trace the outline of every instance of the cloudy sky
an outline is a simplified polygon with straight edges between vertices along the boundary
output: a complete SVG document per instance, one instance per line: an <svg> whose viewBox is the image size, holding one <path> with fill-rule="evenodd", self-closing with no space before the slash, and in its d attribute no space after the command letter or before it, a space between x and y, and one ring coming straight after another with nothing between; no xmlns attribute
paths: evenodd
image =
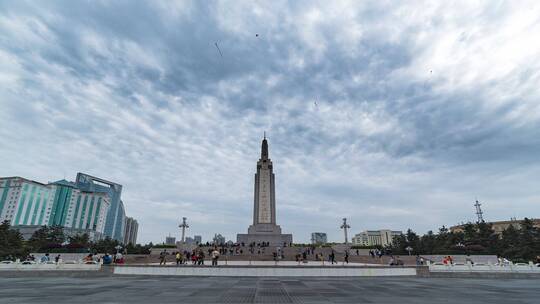
<svg viewBox="0 0 540 304"><path fill-rule="evenodd" d="M245 232L252 219L254 174L263 132L267 132L276 177L277 219L285 233L293 233L295 242L309 241L311 231L327 232L331 241L342 241L341 218L348 217L353 234L366 229L412 229L421 233L474 219L474 199L482 201L486 220L505 220L511 217L540 217L540 1L513 1L413 2L401 7L394 1L218 2L202 1L45 1L0 1L0 176L20 176L44 182L66 178L73 181L78 171L122 183L127 215L139 220L139 242L162 241L167 233L178 234L178 221L185 215L191 225L188 235L201 234L205 240L218 232L233 240L237 232Z"/></svg>

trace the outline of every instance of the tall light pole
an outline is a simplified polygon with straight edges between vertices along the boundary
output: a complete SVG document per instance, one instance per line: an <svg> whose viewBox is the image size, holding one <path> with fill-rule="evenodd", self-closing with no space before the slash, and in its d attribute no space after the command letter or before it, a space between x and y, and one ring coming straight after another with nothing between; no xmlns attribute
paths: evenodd
<svg viewBox="0 0 540 304"><path fill-rule="evenodd" d="M345 243L346 244L348 244L348 233L347 233L349 228L351 228L350 225L347 224L347 219L345 218L343 218L343 223L340 228L343 229L344 229Z"/></svg>
<svg viewBox="0 0 540 304"><path fill-rule="evenodd" d="M484 221L483 217L483 213L481 209L481 205L479 201L477 199L475 205L476 210L476 214L478 219L478 223L483 223Z"/></svg>
<svg viewBox="0 0 540 304"><path fill-rule="evenodd" d="M412 253L413 249L411 246L407 246L405 249L408 253L409 256L411 256L411 251Z"/></svg>
<svg viewBox="0 0 540 304"><path fill-rule="evenodd" d="M187 218L185 217L183 217L182 224L178 227L182 229L181 239L181 243L184 244L185 242L185 229L190 227L189 226L187 223Z"/></svg>

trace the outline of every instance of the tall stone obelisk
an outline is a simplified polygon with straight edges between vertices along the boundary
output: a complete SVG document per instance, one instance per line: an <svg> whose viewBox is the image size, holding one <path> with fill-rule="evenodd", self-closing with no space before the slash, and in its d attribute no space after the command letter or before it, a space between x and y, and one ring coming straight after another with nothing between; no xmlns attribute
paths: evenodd
<svg viewBox="0 0 540 304"><path fill-rule="evenodd" d="M282 234L280 226L276 224L276 209L275 186L275 179L272 162L269 156L268 142L265 135L261 145L261 156L257 163L257 169L254 181L254 203L253 224L248 227L248 234L238 234L237 239L239 243L243 242L248 244L253 242L257 243L264 242L268 242L272 245L281 246L285 243L287 244L292 243L292 234Z"/></svg>

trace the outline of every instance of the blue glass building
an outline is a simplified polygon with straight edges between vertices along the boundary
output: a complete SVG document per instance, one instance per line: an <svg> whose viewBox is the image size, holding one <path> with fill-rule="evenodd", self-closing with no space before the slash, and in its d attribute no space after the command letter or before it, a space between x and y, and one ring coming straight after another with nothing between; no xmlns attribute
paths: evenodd
<svg viewBox="0 0 540 304"><path fill-rule="evenodd" d="M82 173L77 173L76 182L78 188L90 192L103 192L109 195L111 204L107 214L104 231L104 236L123 242L124 240L125 211L123 203L121 199L122 185L118 184L99 178Z"/></svg>

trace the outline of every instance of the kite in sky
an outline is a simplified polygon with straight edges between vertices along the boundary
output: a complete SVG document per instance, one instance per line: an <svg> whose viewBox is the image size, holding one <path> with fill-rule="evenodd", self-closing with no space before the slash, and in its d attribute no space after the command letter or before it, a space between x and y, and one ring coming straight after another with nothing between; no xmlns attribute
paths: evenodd
<svg viewBox="0 0 540 304"><path fill-rule="evenodd" d="M222 57L223 57L222 53L216 41L215 44L215 45L218 51L221 56Z"/></svg>

